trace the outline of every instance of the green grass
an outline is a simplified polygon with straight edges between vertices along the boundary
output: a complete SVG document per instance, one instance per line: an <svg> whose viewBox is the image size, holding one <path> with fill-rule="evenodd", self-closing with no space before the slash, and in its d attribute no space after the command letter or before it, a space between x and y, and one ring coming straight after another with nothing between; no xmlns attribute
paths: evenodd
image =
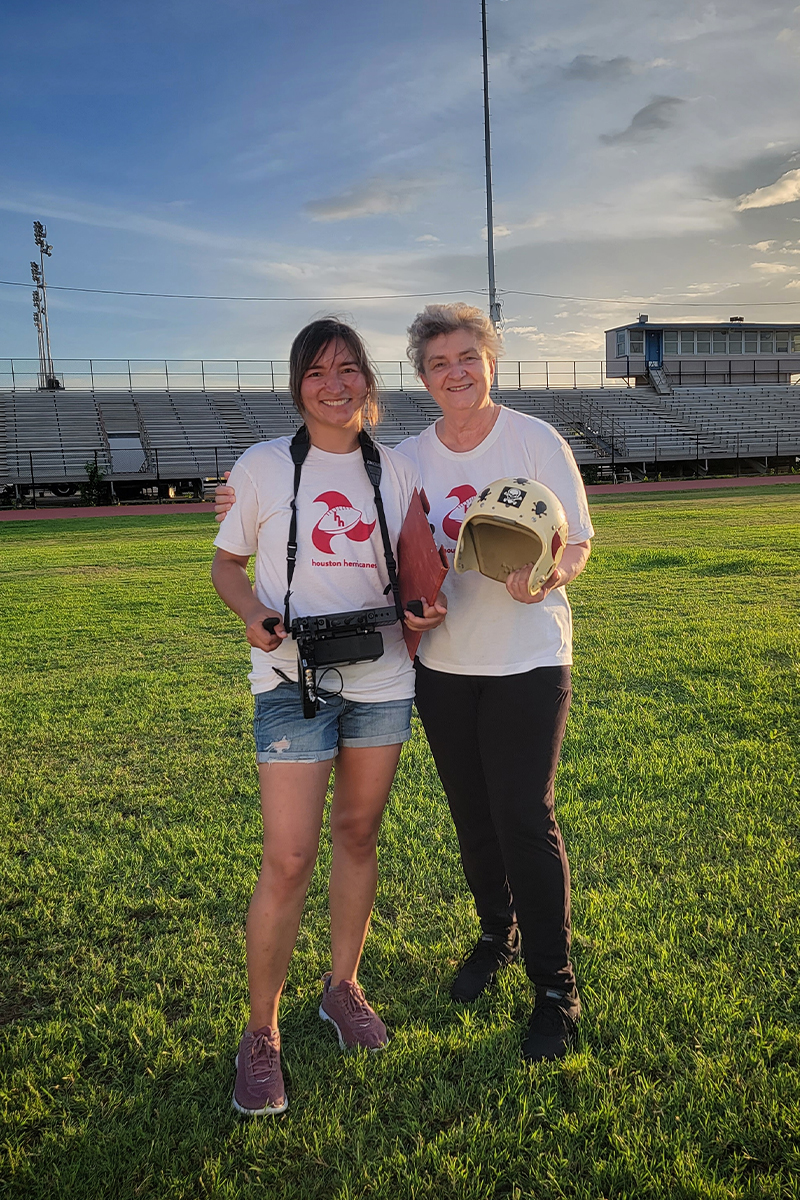
<svg viewBox="0 0 800 1200"><path fill-rule="evenodd" d="M469 1010L447 1002L448 977L477 930L443 796L420 730L404 754L381 837L381 882L361 978L393 1034L387 1053L344 1055L316 1015L321 977L328 964L325 837L281 1011L290 1108L284 1117L246 1122L231 1111L232 1058L246 1011L243 919L259 863L260 830L243 638L207 582L213 527L205 515L0 524L2 801L2 923L0 927L1 1191L14 1198L286 1197L290 1200L552 1198L775 1198L800 1196L800 1052L797 758L797 563L800 487L790 485L744 492L594 499L597 550L572 590L576 637L575 700L558 781L558 807L573 870L575 961L586 1009L578 1051L560 1064L524 1068L519 1059L520 1028L531 1006L529 984L518 966Z"/></svg>

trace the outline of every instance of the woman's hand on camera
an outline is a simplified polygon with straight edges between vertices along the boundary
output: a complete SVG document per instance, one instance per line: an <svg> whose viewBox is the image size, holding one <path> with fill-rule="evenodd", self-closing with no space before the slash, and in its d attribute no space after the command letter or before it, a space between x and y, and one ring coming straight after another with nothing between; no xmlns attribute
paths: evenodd
<svg viewBox="0 0 800 1200"><path fill-rule="evenodd" d="M250 645L268 653L276 650L288 635L279 614L260 605L260 610L252 619L246 622L246 636ZM269 618L278 619L272 632L264 627L264 621Z"/></svg>
<svg viewBox="0 0 800 1200"><path fill-rule="evenodd" d="M528 582L534 564L529 564L510 573L506 580L506 588L511 597L521 603L530 604L541 603L549 591L561 584L565 577L564 573L557 566L553 571L550 576L546 579L537 592L531 595L528 590Z"/></svg>
<svg viewBox="0 0 800 1200"><path fill-rule="evenodd" d="M418 617L406 610L404 614L405 624L414 632L426 632L440 626L445 619L447 612L447 596L440 592L434 604L429 606L426 597L421 597L423 613L422 617Z"/></svg>
<svg viewBox="0 0 800 1200"><path fill-rule="evenodd" d="M235 491L233 487L221 484L215 489L215 518L217 522L222 522L228 512L235 502ZM230 471L225 471L224 476L226 481L229 479Z"/></svg>

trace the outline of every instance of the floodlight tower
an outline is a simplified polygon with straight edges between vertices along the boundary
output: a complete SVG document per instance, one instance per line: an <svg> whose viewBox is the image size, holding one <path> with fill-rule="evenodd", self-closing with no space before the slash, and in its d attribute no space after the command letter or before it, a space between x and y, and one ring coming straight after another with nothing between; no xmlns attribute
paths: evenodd
<svg viewBox="0 0 800 1200"><path fill-rule="evenodd" d="M39 377L39 387L44 389L45 383L44 367L45 361L44 338L43 332L41 300L41 294L38 289L33 291L33 322L37 331L39 362L40 366Z"/></svg>
<svg viewBox="0 0 800 1200"><path fill-rule="evenodd" d="M40 221L33 221L34 240L40 254L40 263L31 262L31 272L33 281L37 289L34 293L34 321L39 339L39 357L40 363L39 388L43 390L58 390L61 385L54 372L51 352L46 292L46 279L44 265L44 257L51 257L53 247L47 243L47 229Z"/></svg>
<svg viewBox="0 0 800 1200"><path fill-rule="evenodd" d="M502 320L500 302L497 298L495 275L491 161L489 93L488 72L488 52L486 0L481 0L482 18L483 80L484 115L486 198L487 219L489 316L497 330Z"/></svg>

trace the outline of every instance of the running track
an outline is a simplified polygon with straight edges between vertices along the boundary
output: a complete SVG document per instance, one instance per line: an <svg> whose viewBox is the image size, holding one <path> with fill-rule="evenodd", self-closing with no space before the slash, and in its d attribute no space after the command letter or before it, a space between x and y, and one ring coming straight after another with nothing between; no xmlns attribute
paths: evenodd
<svg viewBox="0 0 800 1200"><path fill-rule="evenodd" d="M211 515L212 510L209 502L189 502L185 503L148 504L112 506L48 508L0 511L0 521L56 519L71 518L169 515L173 513L190 513ZM587 486L587 493L610 496L626 493L675 492L789 484L800 484L800 475L686 480Z"/></svg>

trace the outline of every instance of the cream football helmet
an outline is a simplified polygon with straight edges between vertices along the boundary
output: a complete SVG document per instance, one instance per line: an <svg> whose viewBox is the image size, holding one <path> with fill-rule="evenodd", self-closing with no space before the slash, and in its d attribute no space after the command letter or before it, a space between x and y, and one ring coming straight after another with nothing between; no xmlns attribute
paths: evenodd
<svg viewBox="0 0 800 1200"><path fill-rule="evenodd" d="M505 478L488 485L474 500L461 524L454 560L455 571L462 573L473 569L492 579L504 583L509 574L529 563L533 564L528 582L529 594L534 595L558 565L567 541L568 525L564 508L553 492L542 484L525 478Z"/></svg>

